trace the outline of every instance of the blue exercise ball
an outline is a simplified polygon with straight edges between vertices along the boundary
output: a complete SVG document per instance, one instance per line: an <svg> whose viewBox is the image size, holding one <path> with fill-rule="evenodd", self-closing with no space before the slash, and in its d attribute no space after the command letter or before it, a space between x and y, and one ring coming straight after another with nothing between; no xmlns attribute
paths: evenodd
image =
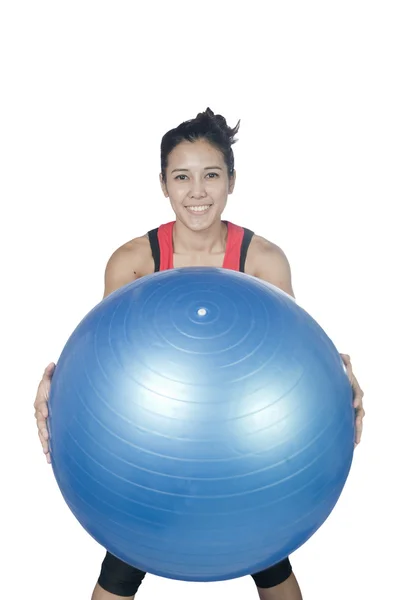
<svg viewBox="0 0 399 600"><path fill-rule="evenodd" d="M351 387L337 349L314 319L284 292L253 277L229 270L205 268L186 268L160 272L137 280L108 296L85 317L66 343L53 377L49 406L50 449L54 473L66 503L87 532L105 548L126 563L159 576L189 581L218 581L246 575L274 565L301 546L326 520L341 494L351 466L354 447L354 414Z"/></svg>

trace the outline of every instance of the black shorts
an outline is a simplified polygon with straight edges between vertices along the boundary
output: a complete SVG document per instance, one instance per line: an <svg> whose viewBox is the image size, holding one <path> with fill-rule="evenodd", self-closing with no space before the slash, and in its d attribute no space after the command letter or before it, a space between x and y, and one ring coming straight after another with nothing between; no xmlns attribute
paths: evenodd
<svg viewBox="0 0 399 600"><path fill-rule="evenodd" d="M135 595L147 573L129 565L107 552L103 562L98 583L105 591L116 595L129 597ZM251 575L257 587L262 589L275 587L288 579L292 572L292 568L289 559L286 559L275 565L261 572Z"/></svg>

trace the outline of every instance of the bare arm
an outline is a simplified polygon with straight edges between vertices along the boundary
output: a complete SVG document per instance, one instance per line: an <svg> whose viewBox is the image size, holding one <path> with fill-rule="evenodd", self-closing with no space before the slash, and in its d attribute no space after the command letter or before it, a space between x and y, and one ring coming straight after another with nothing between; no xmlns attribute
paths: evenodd
<svg viewBox="0 0 399 600"><path fill-rule="evenodd" d="M117 249L112 255L106 265L104 287L104 298L113 292L127 284L153 271L153 262L147 238L145 237L135 239Z"/></svg>
<svg viewBox="0 0 399 600"><path fill-rule="evenodd" d="M131 252L124 247L121 247L112 254L106 266L104 280L104 298L113 292L136 279L137 275L132 265L132 259Z"/></svg>
<svg viewBox="0 0 399 600"><path fill-rule="evenodd" d="M251 274L256 277L274 285L291 296L295 298L292 285L291 270L289 262L285 254L279 246L258 237L254 241L254 245L250 256Z"/></svg>

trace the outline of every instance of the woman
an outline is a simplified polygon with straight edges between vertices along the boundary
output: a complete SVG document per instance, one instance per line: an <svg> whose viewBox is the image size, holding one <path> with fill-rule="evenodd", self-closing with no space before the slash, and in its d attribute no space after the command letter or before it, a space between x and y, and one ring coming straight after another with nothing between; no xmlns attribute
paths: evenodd
<svg viewBox="0 0 399 600"><path fill-rule="evenodd" d="M176 220L128 242L115 251L109 260L105 272L105 296L134 280L158 270L190 266L222 267L242 271L271 283L293 296L290 267L284 252L273 243L243 228L221 220L229 194L233 193L235 181L234 158L232 148L239 125L232 129L228 127L225 119L208 109L203 113L170 131L163 137L161 147L161 171L160 180L164 196L169 198ZM99 578L91 600L115 600L119 598L133 598L146 573L127 565L107 552ZM301 593L287 556L283 562L252 576L262 600L301 600ZM54 364L46 369L38 389L35 405L37 423L42 446L49 462L48 433L46 428L47 404ZM362 405L363 394L353 374L349 357L342 354L352 384L356 411L356 445L360 441L364 411Z"/></svg>

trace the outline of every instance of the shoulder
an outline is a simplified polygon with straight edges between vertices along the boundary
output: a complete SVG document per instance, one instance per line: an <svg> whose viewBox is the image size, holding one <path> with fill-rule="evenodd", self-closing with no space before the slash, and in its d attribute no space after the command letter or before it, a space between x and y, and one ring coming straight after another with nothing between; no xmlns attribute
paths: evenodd
<svg viewBox="0 0 399 600"><path fill-rule="evenodd" d="M251 241L248 251L248 256L254 269L267 266L272 266L276 267L289 268L288 260L283 250L276 244L259 235L254 234Z"/></svg>
<svg viewBox="0 0 399 600"><path fill-rule="evenodd" d="M283 250L276 244L268 240L261 236L254 234L248 249L246 268L246 272L251 275L266 281L278 287L290 295L295 296L292 287L291 270L289 262L287 257Z"/></svg>
<svg viewBox="0 0 399 600"><path fill-rule="evenodd" d="M147 233L145 235L135 238L125 243L115 250L109 259L106 266L105 273L105 296L113 291L145 275L152 273L154 269L154 264L151 249Z"/></svg>

